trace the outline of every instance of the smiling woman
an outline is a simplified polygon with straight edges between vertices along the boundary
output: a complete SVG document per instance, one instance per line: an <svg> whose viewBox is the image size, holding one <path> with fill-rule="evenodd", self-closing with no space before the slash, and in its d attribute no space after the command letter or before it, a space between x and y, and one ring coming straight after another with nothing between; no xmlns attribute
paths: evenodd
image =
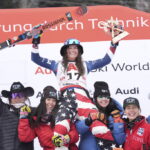
<svg viewBox="0 0 150 150"><path fill-rule="evenodd" d="M79 149L82 150L92 150L90 149L97 150L101 150L106 149L111 150L114 148L120 147L123 143L125 138L124 128L124 124L122 118L121 120L121 115L123 110L121 106L117 101L112 98L110 93L109 88L107 83L102 81L98 81L94 83L94 89L95 87L94 94L94 98L93 100L98 109L99 113L90 113L88 118L84 119L86 120L77 121L76 124L77 129L81 136L79 144ZM91 131L90 132L90 128L91 124L96 127L99 132L99 138L95 138L91 133L96 132L96 129ZM100 127L97 126L99 122L102 123ZM88 146L87 144L88 141Z"/></svg>
<svg viewBox="0 0 150 150"><path fill-rule="evenodd" d="M1 90L3 91L1 93L3 97L8 98L9 102L9 104L4 104L0 98L0 123L1 121L0 128L0 133L1 131L0 138L0 148L1 150L8 149L9 146L11 149L20 150L24 150L26 149L31 150L35 149L33 147L33 143L32 139L30 142L23 143L25 142L20 142L20 141L18 137L18 131L17 133L19 119L20 109L25 106L28 107L25 103L25 101L29 100L28 96L29 97L34 95L34 91L32 87L24 87L22 83L20 82L15 82L11 85L10 90L11 91L5 90ZM34 109L30 109L31 112Z"/></svg>
<svg viewBox="0 0 150 150"><path fill-rule="evenodd" d="M114 44L111 43L111 45L104 57L93 61L83 61L82 58L83 51L83 47L80 43L80 41L74 38L67 39L64 43L60 50L60 53L62 57L61 61L50 60L46 58L41 57L39 54L38 49L38 45L40 42L40 35L38 38L34 38L32 42L33 44L32 56L32 61L41 66L52 70L56 76L58 80L60 88L61 93L61 97L64 99L60 105L60 109L57 114L57 116L54 135L53 142L55 142L58 137L57 136L63 135L67 134L70 130L70 123L74 120L76 115L77 115L79 120L85 119L89 114L91 112L98 112L96 107L92 102L88 92L87 89L86 81L88 73L95 69L101 68L110 63L115 52L117 47L118 43ZM95 129L93 129L101 125L101 124L102 123L98 122L97 126L91 126L91 130L94 130L93 135L99 137L99 131ZM55 147L59 144L55 143Z"/></svg>
<svg viewBox="0 0 150 150"><path fill-rule="evenodd" d="M123 105L126 116L127 114L127 119L125 121L126 125L125 132L127 136L124 144L124 150L146 150L150 148L150 126L145 119L145 117L141 115L141 110L139 102L137 98L131 97L129 97L125 99ZM129 145L130 143L130 147Z"/></svg>
<svg viewBox="0 0 150 150"><path fill-rule="evenodd" d="M54 128L56 119L56 115L58 110L58 104L59 100L56 89L54 87L50 86L46 86L43 90L43 93L41 98L40 103L36 109L30 116L26 115L21 117L19 121L18 133L20 141L24 142L28 142L32 141L37 137L38 137L40 144L43 149L44 150L55 150L56 148L55 146L50 139L52 139L52 137L54 133ZM70 132L68 134L59 136L55 141L58 141L58 145L57 146L62 148L67 147L72 150L77 150L77 147L75 143L78 141L78 134L73 124L71 124Z"/></svg>
<svg viewBox="0 0 150 150"><path fill-rule="evenodd" d="M78 53L78 47L75 45L70 45L67 49L67 54L68 60L73 61L75 61L76 57L77 59Z"/></svg>

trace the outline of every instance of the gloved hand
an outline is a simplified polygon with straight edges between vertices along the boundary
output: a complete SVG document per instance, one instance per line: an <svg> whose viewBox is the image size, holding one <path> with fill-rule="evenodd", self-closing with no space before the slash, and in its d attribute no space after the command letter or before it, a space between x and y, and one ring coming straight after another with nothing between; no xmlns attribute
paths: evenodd
<svg viewBox="0 0 150 150"><path fill-rule="evenodd" d="M29 106L26 105L20 108L20 119L24 119L27 118L29 113L31 113L31 110Z"/></svg>
<svg viewBox="0 0 150 150"><path fill-rule="evenodd" d="M121 123L122 122L123 124L123 121L121 117L120 111L119 110L115 110L111 112L111 114L113 118L115 123Z"/></svg>
<svg viewBox="0 0 150 150"><path fill-rule="evenodd" d="M40 36L37 38L33 38L32 43L33 44L32 47L36 49L38 49L38 44L40 44Z"/></svg>
<svg viewBox="0 0 150 150"><path fill-rule="evenodd" d="M40 42L43 31L41 30L39 34L35 35L32 41L33 47L34 48L38 49L36 48L38 48L38 44L40 44Z"/></svg>
<svg viewBox="0 0 150 150"><path fill-rule="evenodd" d="M114 33L114 37L113 38L117 36L123 32L124 31L122 26L118 24L114 24L113 31ZM111 42L111 46L116 47L119 45L119 42L118 42L114 44L112 43L114 42ZM109 31L112 32L112 31L113 30Z"/></svg>
<svg viewBox="0 0 150 150"><path fill-rule="evenodd" d="M101 120L101 121L105 120L106 117L104 113L100 112L95 112L97 113L90 113L90 116L92 120Z"/></svg>
<svg viewBox="0 0 150 150"><path fill-rule="evenodd" d="M70 142L70 138L69 135L63 135L65 136L61 135L56 135L52 137L52 141L53 143L56 147L60 147L69 143Z"/></svg>
<svg viewBox="0 0 150 150"><path fill-rule="evenodd" d="M100 121L106 124L107 123L106 116L104 113L100 112L96 112L94 113L90 113L89 116L85 121L86 125L90 126L91 125L93 121L97 120L101 120Z"/></svg>
<svg viewBox="0 0 150 150"><path fill-rule="evenodd" d="M114 25L114 37L118 36L118 35L124 31L123 27L121 26L123 25L121 25L117 24L119 25Z"/></svg>
<svg viewBox="0 0 150 150"><path fill-rule="evenodd" d="M104 31L109 34L112 34L112 31L114 35L112 36L114 37L118 35L124 31L122 25L120 25L118 21L114 20L113 19L112 17L110 20L106 20L108 21L102 24L103 26L104 24Z"/></svg>

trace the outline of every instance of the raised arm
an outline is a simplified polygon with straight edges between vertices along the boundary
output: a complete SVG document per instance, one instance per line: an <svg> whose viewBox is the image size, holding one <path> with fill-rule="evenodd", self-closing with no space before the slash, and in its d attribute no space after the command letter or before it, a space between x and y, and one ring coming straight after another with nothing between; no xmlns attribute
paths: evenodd
<svg viewBox="0 0 150 150"><path fill-rule="evenodd" d="M33 128L31 128L29 121L28 116L31 111L30 107L25 105L26 106L21 107L20 110L20 114L18 128L18 136L21 142L29 142L33 141L36 136L36 134Z"/></svg>
<svg viewBox="0 0 150 150"><path fill-rule="evenodd" d="M103 58L95 60L96 61L88 61L86 62L88 71L89 72L95 69L101 68L109 64L111 61L114 55L118 44L112 44L111 42L111 45L105 56Z"/></svg>
<svg viewBox="0 0 150 150"><path fill-rule="evenodd" d="M38 65L42 66L42 67L52 70L56 75L58 63L56 61L47 59L48 58L44 58L39 55L39 50L34 48L33 47L31 54L31 60Z"/></svg>
<svg viewBox="0 0 150 150"><path fill-rule="evenodd" d="M31 54L31 60L38 65L42 66L42 67L52 70L56 75L58 63L56 61L47 59L48 58L44 58L39 55L38 45L40 44L40 36L37 38L33 38L32 43L33 45L32 46L33 48Z"/></svg>

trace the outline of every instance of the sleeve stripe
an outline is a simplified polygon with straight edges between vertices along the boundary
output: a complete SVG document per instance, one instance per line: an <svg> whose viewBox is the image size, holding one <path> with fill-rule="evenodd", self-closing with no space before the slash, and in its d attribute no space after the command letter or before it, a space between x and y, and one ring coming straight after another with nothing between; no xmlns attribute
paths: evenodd
<svg viewBox="0 0 150 150"><path fill-rule="evenodd" d="M39 50L34 48L32 48L32 52L35 53L39 53Z"/></svg>
<svg viewBox="0 0 150 150"><path fill-rule="evenodd" d="M112 59L114 55L114 52L113 53L112 50L113 48L113 52L114 50L114 48L109 47L111 48L107 51L108 56Z"/></svg>

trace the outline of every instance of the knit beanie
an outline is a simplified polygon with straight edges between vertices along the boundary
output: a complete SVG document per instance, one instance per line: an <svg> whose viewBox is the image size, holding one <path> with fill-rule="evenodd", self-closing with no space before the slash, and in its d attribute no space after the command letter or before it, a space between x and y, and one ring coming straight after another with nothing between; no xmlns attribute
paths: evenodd
<svg viewBox="0 0 150 150"><path fill-rule="evenodd" d="M57 100L58 96L57 98L57 91L54 87L50 86L48 86L44 88L43 91L43 96L45 99L48 98L53 98Z"/></svg>
<svg viewBox="0 0 150 150"><path fill-rule="evenodd" d="M94 88L95 88L94 92L94 96L95 100L98 96L110 97L110 93L109 88L107 83L102 81L98 81L94 83Z"/></svg>

